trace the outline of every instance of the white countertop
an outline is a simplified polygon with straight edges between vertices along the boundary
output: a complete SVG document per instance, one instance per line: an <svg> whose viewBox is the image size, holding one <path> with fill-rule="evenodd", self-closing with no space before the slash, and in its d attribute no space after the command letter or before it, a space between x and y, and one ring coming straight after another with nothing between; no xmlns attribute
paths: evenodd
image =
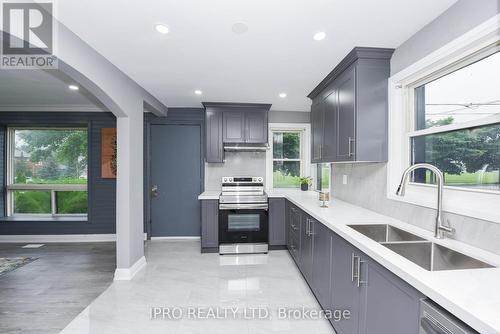
<svg viewBox="0 0 500 334"><path fill-rule="evenodd" d="M206 191L201 194L198 196L198 200L203 200L216 199L218 200L221 193L220 189L219 191Z"/></svg>
<svg viewBox="0 0 500 334"><path fill-rule="evenodd" d="M374 212L333 198L329 203L329 208L320 208L318 198L318 193L311 191L305 192L298 190L273 190L268 192L269 198L286 198L317 220L326 226L405 281L482 334L500 333L500 268L442 271L428 271L363 235L348 227L349 224L371 224L378 223L396 226L429 240L456 250L499 267L500 265L500 256L451 239L436 240L431 232L386 216ZM219 192L204 192L198 199L218 199Z"/></svg>

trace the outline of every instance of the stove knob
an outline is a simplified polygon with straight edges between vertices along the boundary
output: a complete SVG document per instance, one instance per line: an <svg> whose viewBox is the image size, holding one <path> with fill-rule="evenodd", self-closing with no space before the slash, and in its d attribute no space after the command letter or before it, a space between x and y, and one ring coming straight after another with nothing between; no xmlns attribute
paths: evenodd
<svg viewBox="0 0 500 334"><path fill-rule="evenodd" d="M227 178L223 178L223 182L227 182Z"/></svg>
<svg viewBox="0 0 500 334"><path fill-rule="evenodd" d="M233 178L229 178L229 182L233 182Z"/></svg>
<svg viewBox="0 0 500 334"><path fill-rule="evenodd" d="M258 182L263 182L263 178L262 177L258 177Z"/></svg>

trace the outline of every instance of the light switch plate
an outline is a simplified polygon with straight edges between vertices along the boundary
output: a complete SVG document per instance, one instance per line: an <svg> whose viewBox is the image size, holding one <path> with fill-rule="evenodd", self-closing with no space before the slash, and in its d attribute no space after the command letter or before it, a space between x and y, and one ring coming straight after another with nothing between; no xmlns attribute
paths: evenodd
<svg viewBox="0 0 500 334"><path fill-rule="evenodd" d="M348 183L348 177L347 175L343 175L342 181L343 183L343 185L347 185Z"/></svg>

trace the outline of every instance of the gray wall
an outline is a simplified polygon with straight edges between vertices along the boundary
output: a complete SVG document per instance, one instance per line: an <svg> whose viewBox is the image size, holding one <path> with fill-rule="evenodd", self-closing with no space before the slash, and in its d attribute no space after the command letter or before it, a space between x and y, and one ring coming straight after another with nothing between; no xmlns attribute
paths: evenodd
<svg viewBox="0 0 500 334"><path fill-rule="evenodd" d="M421 227L432 231L435 217L435 210L388 199L386 195L387 173L386 164L332 164L332 196ZM494 0L460 0L442 15L425 27L396 49L391 61L391 72L395 73L399 71L470 29L498 13L500 6L500 1ZM500 254L500 224L449 213L445 213L444 219L449 219L451 224L457 230L454 238L469 244ZM342 175L348 175L348 185L342 185Z"/></svg>
<svg viewBox="0 0 500 334"><path fill-rule="evenodd" d="M287 111L277 111L271 110L269 113L269 123L310 123L310 111L305 112Z"/></svg>
<svg viewBox="0 0 500 334"><path fill-rule="evenodd" d="M116 179L104 179L100 177L100 152L101 138L100 129L104 127L116 127L116 118L110 113L64 113L60 112L54 113L45 113L41 112L31 113L13 113L1 112L0 117L0 127L4 128L9 125L35 125L39 126L48 125L88 125L89 133L89 163L88 178L89 206L88 221L73 221L69 220L49 221L38 221L34 220L12 221L0 217L0 235L13 235L62 234L102 234L115 233L116 201ZM0 167L3 181L5 178L5 164L3 153L0 157ZM0 136L1 152L5 146L5 136ZM4 201L5 188L2 187L0 202ZM0 215L4 217L4 210L1 210Z"/></svg>
<svg viewBox="0 0 500 334"><path fill-rule="evenodd" d="M396 49L391 60L391 73L394 74L405 68L428 54L499 13L500 11L500 0L459 0L439 17L430 23L406 41Z"/></svg>

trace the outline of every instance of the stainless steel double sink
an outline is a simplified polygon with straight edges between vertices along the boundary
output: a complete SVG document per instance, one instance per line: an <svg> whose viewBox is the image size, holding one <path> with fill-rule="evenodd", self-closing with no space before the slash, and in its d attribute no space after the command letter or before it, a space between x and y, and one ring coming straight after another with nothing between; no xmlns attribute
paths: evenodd
<svg viewBox="0 0 500 334"><path fill-rule="evenodd" d="M492 268L493 266L489 264L428 240L388 224L371 224L367 225L347 225L351 228L373 240L429 271L456 270L463 269Z"/></svg>

